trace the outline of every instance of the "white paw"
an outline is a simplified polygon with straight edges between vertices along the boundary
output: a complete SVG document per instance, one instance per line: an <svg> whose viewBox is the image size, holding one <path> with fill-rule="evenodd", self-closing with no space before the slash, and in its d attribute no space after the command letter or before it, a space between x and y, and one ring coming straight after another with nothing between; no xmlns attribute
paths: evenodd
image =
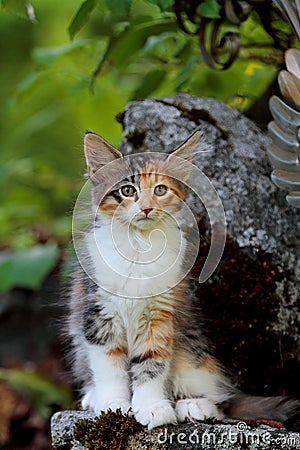
<svg viewBox="0 0 300 450"><path fill-rule="evenodd" d="M105 396L98 393L95 388L91 388L85 395L82 399L81 404L83 409L93 410L98 416L102 411L107 412L109 409L115 412L119 408L123 414L127 413L131 407L130 401L126 398L120 397L112 398L108 398Z"/></svg>
<svg viewBox="0 0 300 450"><path fill-rule="evenodd" d="M149 430L153 429L155 427L169 423L177 423L175 412L173 408L170 404L168 400L161 400L146 406L134 411L134 415L137 421L143 425L147 425Z"/></svg>
<svg viewBox="0 0 300 450"><path fill-rule="evenodd" d="M219 419L224 418L222 414L212 402L205 398L193 398L191 399L185 399L177 401L175 409L178 421L183 422L187 420L190 421L195 421L199 420L201 421L205 420L209 418L215 418Z"/></svg>

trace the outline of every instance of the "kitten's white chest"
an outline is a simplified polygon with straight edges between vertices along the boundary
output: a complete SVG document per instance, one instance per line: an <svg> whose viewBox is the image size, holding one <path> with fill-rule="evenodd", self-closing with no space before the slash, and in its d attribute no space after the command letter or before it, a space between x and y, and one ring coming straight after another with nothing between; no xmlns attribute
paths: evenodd
<svg viewBox="0 0 300 450"><path fill-rule="evenodd" d="M177 284L182 278L181 269L186 243L182 233L176 228L163 227L154 230L146 235L134 230L130 230L126 227L121 226L112 233L111 227L105 226L95 230L93 234L87 235L88 250L94 264L96 281L103 289L115 295L130 298L143 298L158 295L168 290Z"/></svg>

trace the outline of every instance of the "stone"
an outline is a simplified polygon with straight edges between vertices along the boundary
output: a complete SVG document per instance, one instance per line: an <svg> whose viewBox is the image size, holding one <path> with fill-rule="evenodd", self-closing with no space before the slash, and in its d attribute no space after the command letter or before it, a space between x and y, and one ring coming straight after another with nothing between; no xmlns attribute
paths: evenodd
<svg viewBox="0 0 300 450"><path fill-rule="evenodd" d="M129 438L126 450L183 450L201 450L233 450L243 448L243 450L270 450L276 448L288 448L289 450L300 449L300 434L288 431L282 428L275 428L265 424L257 426L250 425L244 422L227 421L227 423L208 424L201 422L159 427L149 432L146 428L142 431ZM94 415L86 412L78 411L66 411L56 413L52 418L51 424L52 436L52 443L54 450L86 450L78 441L73 438L73 432L76 421L84 417L89 418L95 417Z"/></svg>
<svg viewBox="0 0 300 450"><path fill-rule="evenodd" d="M92 418L96 417L94 413L89 413L86 411L62 411L54 414L51 419L51 428L52 446L58 450L67 446L71 449L78 450L84 450L84 447L78 442L76 442L73 436L74 427L76 422L77 421L83 418Z"/></svg>

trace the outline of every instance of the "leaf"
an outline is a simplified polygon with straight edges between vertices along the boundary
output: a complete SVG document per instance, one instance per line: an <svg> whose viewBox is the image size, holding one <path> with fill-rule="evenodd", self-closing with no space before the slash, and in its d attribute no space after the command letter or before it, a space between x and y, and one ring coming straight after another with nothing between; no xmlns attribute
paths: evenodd
<svg viewBox="0 0 300 450"><path fill-rule="evenodd" d="M129 16L132 3L132 0L105 0L105 2L109 10L113 13L118 16Z"/></svg>
<svg viewBox="0 0 300 450"><path fill-rule="evenodd" d="M83 39L79 39L77 40L63 45L52 47L35 47L32 52L33 58L38 62L44 64L50 64L60 57L69 53L75 50L82 48L87 44L87 40Z"/></svg>
<svg viewBox="0 0 300 450"><path fill-rule="evenodd" d="M205 17L213 19L220 18L220 6L217 1L218 0L206 0L197 8L197 12L201 14L204 18Z"/></svg>
<svg viewBox="0 0 300 450"><path fill-rule="evenodd" d="M130 100L143 99L150 95L162 82L165 78L167 73L167 71L163 69L154 69L146 74L146 75L143 79L140 85L135 91Z"/></svg>
<svg viewBox="0 0 300 450"><path fill-rule="evenodd" d="M17 369L4 369L0 368L0 380L4 380L14 388L21 391L25 391L30 395L38 415L45 418L49 415L49 407L54 404L58 404L65 408L69 408L72 402L71 394L67 388L63 385L55 384L45 376L41 374Z"/></svg>
<svg viewBox="0 0 300 450"><path fill-rule="evenodd" d="M201 62L201 58L200 55L194 55L186 62L181 71L178 72L176 77L175 84L175 88L177 92L180 92L184 86L188 81L191 77L191 76L194 71L195 65L200 62Z"/></svg>
<svg viewBox="0 0 300 450"><path fill-rule="evenodd" d="M16 85L15 92L16 95L19 95L25 92L33 86L37 81L40 75L40 72L36 70L35 70L31 72L28 75Z"/></svg>
<svg viewBox="0 0 300 450"><path fill-rule="evenodd" d="M74 37L88 21L90 13L92 12L96 5L96 1L94 0L85 0L87 1L83 2L75 14L68 28L69 34L71 39L75 38Z"/></svg>
<svg viewBox="0 0 300 450"><path fill-rule="evenodd" d="M106 59L112 59L117 68L126 67L132 56L143 48L149 36L157 35L169 31L177 30L177 24L173 18L169 19L148 20L135 26L130 26L122 33L120 37L114 39L114 41L106 55Z"/></svg>
<svg viewBox="0 0 300 450"><path fill-rule="evenodd" d="M169 11L173 9L174 0L146 0L150 3L155 5L159 7L162 12L167 11Z"/></svg>
<svg viewBox="0 0 300 450"><path fill-rule="evenodd" d="M32 22L36 22L36 20L35 11L33 6L28 0L26 3L26 8L28 17Z"/></svg>
<svg viewBox="0 0 300 450"><path fill-rule="evenodd" d="M0 292L3 292L14 287L22 287L34 289L39 288L45 278L57 262L59 255L59 251L56 245L37 245L33 247L25 250L15 252L15 253L6 257L0 264Z"/></svg>
<svg viewBox="0 0 300 450"><path fill-rule="evenodd" d="M28 0L1 0L1 5L5 8L10 12L18 16L31 21L32 22L36 22L35 12L33 7L30 1Z"/></svg>

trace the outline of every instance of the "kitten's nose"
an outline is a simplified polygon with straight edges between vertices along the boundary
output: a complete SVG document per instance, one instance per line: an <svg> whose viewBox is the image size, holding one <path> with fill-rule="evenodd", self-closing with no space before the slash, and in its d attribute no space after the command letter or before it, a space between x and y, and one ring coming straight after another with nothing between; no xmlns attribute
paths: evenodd
<svg viewBox="0 0 300 450"><path fill-rule="evenodd" d="M149 213L154 209L152 208L146 208L142 209L142 211L146 216L147 217Z"/></svg>

